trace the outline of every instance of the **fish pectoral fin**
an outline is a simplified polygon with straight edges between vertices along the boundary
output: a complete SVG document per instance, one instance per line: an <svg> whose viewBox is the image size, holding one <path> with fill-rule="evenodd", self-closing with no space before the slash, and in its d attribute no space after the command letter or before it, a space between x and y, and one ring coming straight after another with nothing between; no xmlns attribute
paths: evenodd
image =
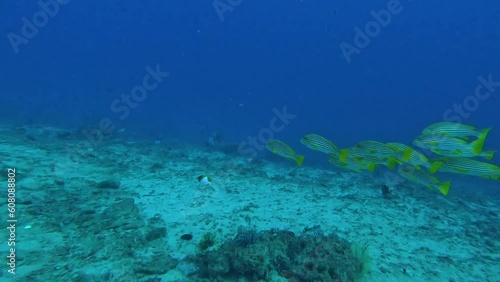
<svg viewBox="0 0 500 282"><path fill-rule="evenodd" d="M482 156L486 159L489 160L493 159L494 155L497 152L495 151L486 151L488 152L483 152Z"/></svg>
<svg viewBox="0 0 500 282"><path fill-rule="evenodd" d="M374 162L370 162L367 166L367 170L370 172L373 172L375 170L376 164Z"/></svg>
<svg viewBox="0 0 500 282"><path fill-rule="evenodd" d="M389 169L393 169L398 163L398 160L394 157L389 157L388 161L387 161L386 165Z"/></svg>

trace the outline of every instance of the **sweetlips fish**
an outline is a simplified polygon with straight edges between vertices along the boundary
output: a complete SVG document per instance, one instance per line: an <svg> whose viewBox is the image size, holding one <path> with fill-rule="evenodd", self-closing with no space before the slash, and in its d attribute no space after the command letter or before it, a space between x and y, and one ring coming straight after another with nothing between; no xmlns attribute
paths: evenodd
<svg viewBox="0 0 500 282"><path fill-rule="evenodd" d="M375 168L376 164L374 162L368 163L364 163L353 158L349 157L344 161L341 160L337 157L332 156L329 160L330 163L339 168L358 172L365 171L373 172Z"/></svg>
<svg viewBox="0 0 500 282"><path fill-rule="evenodd" d="M344 149L340 150L340 160L345 161L349 155L351 157L353 156L358 157L365 156L390 157L399 158L397 157L405 158L409 159L409 155L403 155L403 152L400 152L397 147L387 144L375 141L364 141L357 144L351 149Z"/></svg>
<svg viewBox="0 0 500 282"><path fill-rule="evenodd" d="M430 163L428 158L420 152L413 148L404 144L392 142L393 143L386 143L389 145L396 147L402 154L400 158L397 158L402 162L407 163L419 168L422 166L427 168L430 167L431 163Z"/></svg>
<svg viewBox="0 0 500 282"><path fill-rule="evenodd" d="M398 173L403 177L408 180L419 184L432 190L437 188L442 194L447 195L449 191L451 185L451 181L442 182L433 176L422 170L409 165L403 165L398 167Z"/></svg>
<svg viewBox="0 0 500 282"><path fill-rule="evenodd" d="M424 149L427 149L435 153L443 156L458 157L472 157L481 156L487 159L492 159L496 151L487 151L483 152L483 148L485 140L485 136L483 135L476 140L470 143L462 139L447 136L442 134L440 135L421 135L414 140L414 145Z"/></svg>
<svg viewBox="0 0 500 282"><path fill-rule="evenodd" d="M281 141L277 140L271 140L266 144L266 148L273 153L283 157L287 159L295 161L298 165L299 166L301 166L303 162L305 156L299 155L292 149L287 145Z"/></svg>
<svg viewBox="0 0 500 282"><path fill-rule="evenodd" d="M439 122L430 125L425 128L422 132L423 135L444 135L448 136L462 139L467 140L471 137L478 137L483 136L485 139L491 129L491 128L484 129L480 130L472 126L459 123L449 122Z"/></svg>
<svg viewBox="0 0 500 282"><path fill-rule="evenodd" d="M483 162L468 158L458 157L442 157L432 162L431 166L429 169L429 173L444 172L454 173L475 176L484 177L482 178L500 179L500 167L489 163Z"/></svg>
<svg viewBox="0 0 500 282"><path fill-rule="evenodd" d="M392 156L380 156L368 153L362 149L360 149L357 147L352 147L354 148L340 150L344 153L344 152L348 152L347 157L344 162L350 162L355 161L359 162L364 165L368 165L372 163L376 165L384 165L391 169L393 169L396 165L401 163L396 157ZM344 159L345 155L341 154L342 157L339 156L339 159Z"/></svg>
<svg viewBox="0 0 500 282"><path fill-rule="evenodd" d="M327 139L319 135L315 134L308 134L303 137L300 141L300 142L309 148L313 150L325 153L331 156L335 156L339 155L339 152L337 146L333 143Z"/></svg>

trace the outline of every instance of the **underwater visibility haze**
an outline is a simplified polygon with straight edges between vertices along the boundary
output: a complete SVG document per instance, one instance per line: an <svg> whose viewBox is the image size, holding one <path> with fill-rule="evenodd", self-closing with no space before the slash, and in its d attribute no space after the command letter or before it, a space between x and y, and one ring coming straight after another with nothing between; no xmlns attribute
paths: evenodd
<svg viewBox="0 0 500 282"><path fill-rule="evenodd" d="M267 1L221 0L186 2L151 0L79 1L75 0L5 1L0 2L3 38L0 42L0 180L4 189L0 219L4 227L0 247L5 262L0 270L0 281L437 281L500 281L500 84L500 2L489 0L476 2L464 1L383 0L369 1Z"/></svg>

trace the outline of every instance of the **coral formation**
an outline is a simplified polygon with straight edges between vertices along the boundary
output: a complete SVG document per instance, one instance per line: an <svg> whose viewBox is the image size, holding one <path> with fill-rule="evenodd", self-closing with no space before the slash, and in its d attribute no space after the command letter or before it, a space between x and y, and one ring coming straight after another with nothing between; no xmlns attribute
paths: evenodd
<svg viewBox="0 0 500 282"><path fill-rule="evenodd" d="M259 239L259 235L256 229L254 228L246 228L241 226L238 228L238 232L235 238L234 237L234 242L241 247L246 247L254 243Z"/></svg>
<svg viewBox="0 0 500 282"><path fill-rule="evenodd" d="M354 254L349 243L333 234L327 236L323 235L305 234L297 236L292 231L267 231L257 232L252 229L248 230L240 228L237 236L225 242L216 250L202 252L186 259L198 266L198 271L192 274L200 279L219 280L245 278L250 281L264 280L268 281L277 275L290 281L358 281L364 268L359 255Z"/></svg>

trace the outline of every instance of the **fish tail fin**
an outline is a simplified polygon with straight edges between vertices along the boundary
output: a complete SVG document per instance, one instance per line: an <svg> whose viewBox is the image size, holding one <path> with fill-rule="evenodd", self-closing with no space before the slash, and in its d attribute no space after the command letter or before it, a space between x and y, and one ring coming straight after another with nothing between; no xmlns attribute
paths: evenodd
<svg viewBox="0 0 500 282"><path fill-rule="evenodd" d="M374 172L376 165L374 162L370 162L367 166L367 170L370 172Z"/></svg>
<svg viewBox="0 0 500 282"><path fill-rule="evenodd" d="M437 172L439 168L443 165L443 162L439 161L434 161L436 162L432 162L432 163L429 169L428 169L431 174L433 174Z"/></svg>
<svg viewBox="0 0 500 282"><path fill-rule="evenodd" d="M487 159L488 160L489 160L493 159L494 155L497 152L495 151L485 151L487 152L483 152L483 157Z"/></svg>
<svg viewBox="0 0 500 282"><path fill-rule="evenodd" d="M339 159L343 162L345 162L349 153L349 150L347 149L344 149L340 150L340 152Z"/></svg>
<svg viewBox="0 0 500 282"><path fill-rule="evenodd" d="M393 169L398 163L398 160L394 157L389 157L387 162L386 165L389 169Z"/></svg>
<svg viewBox="0 0 500 282"><path fill-rule="evenodd" d="M482 135L478 136L478 139L471 143L469 144L472 145L472 152L473 150L474 154L479 155L481 154L485 141L486 135L480 134Z"/></svg>
<svg viewBox="0 0 500 282"><path fill-rule="evenodd" d="M477 154L480 154L483 148L486 138L491 130L493 128L486 128L488 129L481 130L478 136L476 141L475 141L470 144L474 144L473 147L473 152Z"/></svg>
<svg viewBox="0 0 500 282"><path fill-rule="evenodd" d="M413 148L408 148L404 150L403 153L402 157L405 161L409 161L411 157L412 151L413 153Z"/></svg>
<svg viewBox="0 0 500 282"><path fill-rule="evenodd" d="M447 195L450 189L451 183L451 181L449 181L441 183L440 188L439 186L439 190L442 194Z"/></svg>
<svg viewBox="0 0 500 282"><path fill-rule="evenodd" d="M486 139L486 138L491 130L493 128L488 128L484 129L479 132L478 139Z"/></svg>
<svg viewBox="0 0 500 282"><path fill-rule="evenodd" d="M303 160L304 160L304 156L298 155L297 155L295 160L298 165L298 166L302 166Z"/></svg>

